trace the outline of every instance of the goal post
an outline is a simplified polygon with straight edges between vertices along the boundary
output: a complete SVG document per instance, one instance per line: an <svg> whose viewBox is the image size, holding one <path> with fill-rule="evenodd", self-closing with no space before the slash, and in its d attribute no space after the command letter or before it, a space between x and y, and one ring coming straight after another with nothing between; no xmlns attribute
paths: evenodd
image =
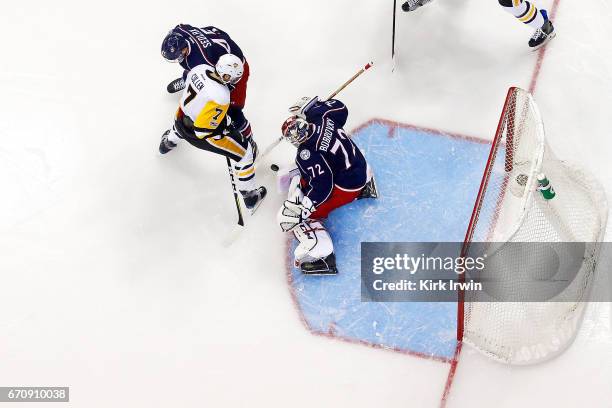
<svg viewBox="0 0 612 408"><path fill-rule="evenodd" d="M496 360L511 364L532 364L553 358L569 346L577 333L588 300L607 220L607 202L603 189L595 179L582 169L557 159L545 140L544 124L532 95L519 88L510 88L493 141L462 248L462 256L470 256L476 248L486 248L487 260L485 275L488 279L500 283L492 293L459 293L458 307L457 338ZM544 301L522 300L532 288L525 284L538 279L559 280L547 262L551 252L557 260L563 258L574 266L571 281L558 293ZM581 243L579 251L563 251L555 243Z"/></svg>

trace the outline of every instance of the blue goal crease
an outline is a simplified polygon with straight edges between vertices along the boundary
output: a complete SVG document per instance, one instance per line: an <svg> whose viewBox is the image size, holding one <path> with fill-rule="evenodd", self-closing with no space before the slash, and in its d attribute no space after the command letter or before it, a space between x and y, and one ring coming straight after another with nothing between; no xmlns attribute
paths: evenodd
<svg viewBox="0 0 612 408"><path fill-rule="evenodd" d="M369 303L361 301L360 260L360 242L459 242L463 241L491 144L465 138L453 137L434 131L374 121L358 129L353 136L365 155L374 172L380 196L377 200L360 200L335 210L325 223L333 239L339 272L338 276L326 277L303 276L298 269L291 267L291 281L299 307L310 329L315 332L326 333L333 327L335 336L362 343L445 359L452 359L456 344L456 303Z"/></svg>

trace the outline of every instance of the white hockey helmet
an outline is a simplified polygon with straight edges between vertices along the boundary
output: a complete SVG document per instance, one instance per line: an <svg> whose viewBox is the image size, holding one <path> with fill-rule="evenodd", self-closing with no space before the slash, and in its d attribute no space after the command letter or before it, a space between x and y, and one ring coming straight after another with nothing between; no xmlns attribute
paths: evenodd
<svg viewBox="0 0 612 408"><path fill-rule="evenodd" d="M242 78L244 71L244 67L242 61L236 56L232 54L223 54L219 59L215 67L217 73L224 83L228 84L235 84Z"/></svg>

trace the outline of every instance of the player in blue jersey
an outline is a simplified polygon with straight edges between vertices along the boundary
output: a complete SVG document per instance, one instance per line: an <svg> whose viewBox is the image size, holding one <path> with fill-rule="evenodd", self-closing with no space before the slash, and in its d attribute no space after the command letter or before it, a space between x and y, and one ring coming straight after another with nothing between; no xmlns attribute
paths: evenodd
<svg viewBox="0 0 612 408"><path fill-rule="evenodd" d="M361 198L376 198L377 194L374 179L367 163L361 151L345 132L343 128L348 116L348 109L343 103L337 100L320 101L316 98L304 98L289 109L295 113L284 122L281 129L284 137L297 147L296 164L288 198L279 212L278 221L283 231L292 231L299 242L295 252L295 262L301 269L304 274L336 274L335 256L331 239L321 221L334 209Z"/></svg>
<svg viewBox="0 0 612 408"><path fill-rule="evenodd" d="M161 51L162 55L167 61L179 63L184 70L182 77L168 84L168 92L173 93L182 90L185 86L185 79L189 71L195 67L203 64L215 67L222 55L233 54L243 61L243 75L237 82L228 84L231 90L228 114L236 130L246 139L252 137L252 131L250 123L243 113L246 101L247 85L250 73L249 65L241 49L226 32L212 26L200 28L185 24L179 24L170 31L163 40Z"/></svg>

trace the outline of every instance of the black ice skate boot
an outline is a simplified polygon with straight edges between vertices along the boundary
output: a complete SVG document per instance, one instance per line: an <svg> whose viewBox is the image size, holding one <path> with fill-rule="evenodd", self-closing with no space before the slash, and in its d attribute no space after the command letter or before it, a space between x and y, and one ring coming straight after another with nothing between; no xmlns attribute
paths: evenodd
<svg viewBox="0 0 612 408"><path fill-rule="evenodd" d="M357 199L359 200L367 198L374 198L374 199L379 197L375 181L376 180L372 177L365 185Z"/></svg>
<svg viewBox="0 0 612 408"><path fill-rule="evenodd" d="M545 45L553 39L556 35L553 24L548 18L547 11L542 9L543 10L539 10L544 18L545 22L542 27L537 29L529 41L529 46L533 52L534 51L537 50Z"/></svg>
<svg viewBox="0 0 612 408"><path fill-rule="evenodd" d="M168 139L168 135L170 134L171 130L167 130L162 136L162 138L159 146L159 150L160 154L165 154L167 153L177 146L177 144L173 142Z"/></svg>
<svg viewBox="0 0 612 408"><path fill-rule="evenodd" d="M254 190L248 191L239 191L242 195L245 205L252 215L255 212L265 197L267 193L266 187L262 186Z"/></svg>
<svg viewBox="0 0 612 408"><path fill-rule="evenodd" d="M167 92L172 94L180 91L184 89L185 87L185 83L182 77L174 80L167 85Z"/></svg>
<svg viewBox="0 0 612 408"><path fill-rule="evenodd" d="M336 267L336 262L335 255L332 253L326 257L311 261L303 262L299 265L301 270L304 275L317 275L321 276L328 275L335 275L339 273Z"/></svg>
<svg viewBox="0 0 612 408"><path fill-rule="evenodd" d="M402 10L406 12L409 12L414 11L424 5L430 2L432 0L406 0L402 5Z"/></svg>

